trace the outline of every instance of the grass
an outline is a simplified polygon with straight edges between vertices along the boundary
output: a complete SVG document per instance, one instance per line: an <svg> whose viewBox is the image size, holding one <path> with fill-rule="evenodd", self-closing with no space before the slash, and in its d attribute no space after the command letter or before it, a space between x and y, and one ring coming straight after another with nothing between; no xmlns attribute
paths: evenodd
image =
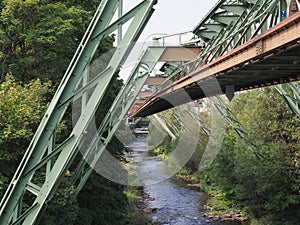
<svg viewBox="0 0 300 225"><path fill-rule="evenodd" d="M141 191L136 189L136 188L128 186L124 191L124 192L127 197L129 205L128 208L127 220L126 223L132 225L151 225L151 219L147 216L137 207L140 202L141 201L142 201Z"/></svg>

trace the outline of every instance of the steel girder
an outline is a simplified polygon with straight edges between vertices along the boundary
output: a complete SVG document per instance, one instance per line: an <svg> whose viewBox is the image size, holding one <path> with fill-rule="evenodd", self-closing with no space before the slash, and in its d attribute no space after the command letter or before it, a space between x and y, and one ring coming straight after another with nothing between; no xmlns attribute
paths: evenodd
<svg viewBox="0 0 300 225"><path fill-rule="evenodd" d="M65 173L77 154L80 143L86 136L85 131L95 112L108 89L110 83L114 76L119 70L121 64L131 51L132 47L131 43L135 42L154 11L153 6L157 2L154 0L146 0L142 2L125 15L113 22L113 16L118 8L121 4L120 0L102 0L63 78L60 85L27 150L0 204L0 224L24 224L29 225L35 223L41 215L45 205L50 201ZM118 45L106 68L97 76L90 80L83 77L88 77L89 66L91 62L99 44L103 38L109 35L125 24L126 22L130 22L128 29L119 40ZM82 98L82 111L69 137L59 145L55 141L57 127L65 114L68 107L76 98ZM33 200L32 205L27 208L23 207L23 196L30 193ZM46 174L41 185L33 182L38 175L41 180L42 172ZM88 99L87 97L87 91L94 90Z"/></svg>
<svg viewBox="0 0 300 225"><path fill-rule="evenodd" d="M241 37L245 40L239 40L245 42L250 38L259 32L263 32L289 16L288 8L290 4L291 0L221 0L216 4L194 29L193 32L208 43L213 39L217 40L222 37L223 41L227 40L228 37L239 35L237 39L231 41L235 42L238 41ZM247 36L245 32L249 32ZM218 44L225 44L223 43L215 43Z"/></svg>
<svg viewBox="0 0 300 225"><path fill-rule="evenodd" d="M87 150L85 150L83 157L81 161L77 166L72 181L72 185L76 186L76 192L78 193L84 186L93 170L93 168L98 161L100 157L115 133L122 121L127 120L126 116L131 106L135 100L137 96L150 74L164 50L164 47L160 47L152 48L150 47L144 51L141 58L139 58L138 62L132 71L127 82L117 96L114 101L109 111L109 112L103 120L96 133ZM92 159L89 163L86 157L91 157Z"/></svg>
<svg viewBox="0 0 300 225"><path fill-rule="evenodd" d="M182 120L182 116L180 113L178 109L180 107L182 108L182 112L187 113L190 118L197 123L197 124L206 135L210 137L214 138L211 133L211 129L208 125L201 117L198 112L195 111L190 103L187 103L183 105L175 108L172 110L172 114L179 123L185 130L189 130L189 129L184 122L183 118Z"/></svg>
<svg viewBox="0 0 300 225"><path fill-rule="evenodd" d="M183 70L186 75L194 71L198 68L208 63L229 52L234 48L241 45L279 23L294 12L290 10L293 8L291 2L296 0L220 0L199 23L194 29L193 33L206 44L201 44L203 50L195 60L185 64L183 68L180 72L175 71L169 79L176 80L180 77L179 74Z"/></svg>
<svg viewBox="0 0 300 225"><path fill-rule="evenodd" d="M191 117L192 118L197 122L203 132L208 136L214 138L212 135L212 131L210 127L208 125L201 117L199 114L200 113L196 113L192 110L189 110L190 107L192 107L188 104L186 104L182 107L185 107L187 112Z"/></svg>
<svg viewBox="0 0 300 225"><path fill-rule="evenodd" d="M183 70L174 70L169 77L169 79L175 80L182 76L182 71L185 71L185 75L229 52L236 47L245 43L254 37L264 32L299 10L297 4L297 0L220 0L199 23L194 29L193 32L206 43L203 47L203 51L199 54L198 58L184 65ZM250 149L260 158L262 158L261 154L256 150L256 146L251 141L247 139L247 133L241 124L234 115L228 106L224 103L222 99L218 98L212 98L213 103L231 126L232 126L239 136L244 139ZM299 91L294 85L290 84L283 84L293 95L287 94L281 85L276 88L297 116L299 119Z"/></svg>
<svg viewBox="0 0 300 225"><path fill-rule="evenodd" d="M164 131L174 140L176 139L176 135L170 130L166 124L160 117L158 114L153 114L155 115L150 116L150 121L156 126L161 127L163 131Z"/></svg>
<svg viewBox="0 0 300 225"><path fill-rule="evenodd" d="M220 95L215 97L208 98L210 99L210 100L217 109L219 112L225 119L229 125L233 128L240 138L244 140L248 147L255 155L258 159L262 160L264 157L259 151L257 147L248 137L248 133L244 127L239 121L234 114L230 108L225 102Z"/></svg>
<svg viewBox="0 0 300 225"><path fill-rule="evenodd" d="M176 139L181 136L180 135L180 131L179 130L181 126L181 128L188 132L192 132L192 131L187 125L185 121L186 120L182 118L184 113L186 114L185 116L196 122L198 127L200 127L203 132L208 136L214 139L214 138L211 133L211 129L205 121L200 117L199 113L195 112L196 111L192 109L192 106L188 103L181 106L168 110L168 113L164 112L159 113L149 117L158 122L165 132L169 134L169 135L172 139ZM178 124L175 124L174 121L177 121ZM201 141L200 138L199 141ZM179 128L178 125L180 126Z"/></svg>
<svg viewBox="0 0 300 225"><path fill-rule="evenodd" d="M158 114L162 117L166 124L169 128L175 135L177 138L180 134L180 133L179 129L174 122L173 120L172 122L172 118L167 115L167 113L170 115L172 115L172 112L171 114L167 112L161 112L163 113Z"/></svg>
<svg viewBox="0 0 300 225"><path fill-rule="evenodd" d="M297 117L300 121L300 94L299 87L294 83L287 83L285 84L280 84L275 86L276 89L284 99L286 103L287 103L293 112Z"/></svg>
<svg viewBox="0 0 300 225"><path fill-rule="evenodd" d="M187 116L196 123L196 124L207 136L212 138L212 140L216 139L212 136L211 129L204 121L200 116L198 112L195 111L189 103L188 103L178 107L180 107L181 107L183 111L182 112L188 114L183 116L187 117L185 116ZM190 134L193 135L197 135L199 134L194 132L199 132L199 130L195 131L191 130L187 125L183 118L182 119L183 115L180 112L178 109L179 108L177 107L172 110L172 114L179 123L182 128ZM200 145L202 141L201 138L198 138L198 144Z"/></svg>

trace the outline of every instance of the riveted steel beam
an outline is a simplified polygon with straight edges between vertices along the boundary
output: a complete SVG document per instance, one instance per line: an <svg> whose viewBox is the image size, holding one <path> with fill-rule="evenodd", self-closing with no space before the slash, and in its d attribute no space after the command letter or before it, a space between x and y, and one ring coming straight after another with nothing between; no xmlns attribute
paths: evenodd
<svg viewBox="0 0 300 225"><path fill-rule="evenodd" d="M221 56L207 64L202 63L194 71L182 76L182 74L178 74L178 80L173 76L173 83L163 86L142 106L137 115L145 115L152 112L155 113L173 106L163 103L165 97L176 100L177 104L181 104L186 103L183 98L179 98L181 92L187 92L192 99L197 99L205 97L198 84L199 81L203 85L210 85L210 78L215 78L218 82L222 90L222 94L226 92L226 87L230 86L234 86L234 91L242 90L281 83L289 82L291 77L295 80L300 79L299 75L300 67L298 61L300 60L298 52L300 47L298 41L300 37L300 11L298 13L265 32L242 45L237 47L225 55ZM262 66L269 67L269 70L262 70ZM216 95L221 94L219 92L210 95ZM248 75L242 77L243 73ZM288 69L288 73L284 70Z"/></svg>

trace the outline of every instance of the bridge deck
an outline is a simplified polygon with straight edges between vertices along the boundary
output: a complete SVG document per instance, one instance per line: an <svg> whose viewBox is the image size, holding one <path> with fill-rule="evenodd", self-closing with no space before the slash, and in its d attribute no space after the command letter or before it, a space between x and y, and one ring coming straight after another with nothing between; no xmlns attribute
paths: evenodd
<svg viewBox="0 0 300 225"><path fill-rule="evenodd" d="M233 86L235 91L239 91L293 81L300 79L300 12L299 12L260 35L223 56L200 68L169 85L165 85L138 110L135 114L137 116L147 116L190 101L192 100L220 94L225 93L228 86ZM216 78L214 82L212 78Z"/></svg>

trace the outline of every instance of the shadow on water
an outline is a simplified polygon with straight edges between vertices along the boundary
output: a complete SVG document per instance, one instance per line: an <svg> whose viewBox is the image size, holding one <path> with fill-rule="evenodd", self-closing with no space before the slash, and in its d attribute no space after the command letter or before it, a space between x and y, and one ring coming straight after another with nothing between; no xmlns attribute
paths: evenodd
<svg viewBox="0 0 300 225"><path fill-rule="evenodd" d="M147 140L140 138L131 145L132 152L131 156L137 166L137 169L139 173L139 177L143 184L145 192L149 195L152 200L146 203L153 210L150 214L154 222L167 225L202 225L206 224L223 225L227 224L234 225L242 225L238 222L236 223L216 222L203 217L201 216L201 208L205 203L207 199L205 193L190 188L185 185L169 174L165 161L160 161L148 155L148 151Z"/></svg>

